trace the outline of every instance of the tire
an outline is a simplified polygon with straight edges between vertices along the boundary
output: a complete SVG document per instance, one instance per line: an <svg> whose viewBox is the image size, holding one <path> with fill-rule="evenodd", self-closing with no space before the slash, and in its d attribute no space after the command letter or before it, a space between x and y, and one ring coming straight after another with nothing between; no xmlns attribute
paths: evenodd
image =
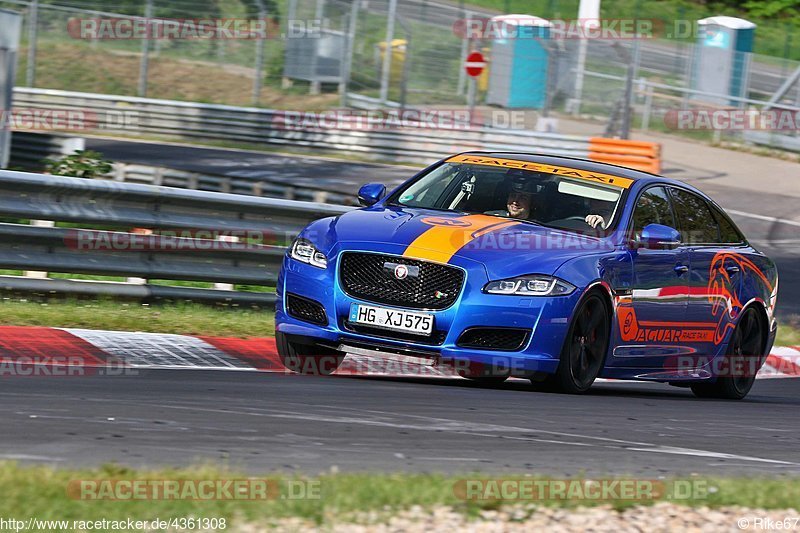
<svg viewBox="0 0 800 533"><path fill-rule="evenodd" d="M611 325L609 311L604 299L598 293L590 293L579 305L575 313L564 342L558 367L555 374L545 376L538 373L531 378L531 382L535 389L553 391L572 394L581 394L587 392L604 366L609 344Z"/></svg>
<svg viewBox="0 0 800 533"><path fill-rule="evenodd" d="M725 356L727 360L724 366L730 372L738 368L745 369L744 375L737 375L718 377L714 383L699 383L691 385L692 392L699 398L709 398L741 400L748 394L754 383L757 367L751 364L756 358L750 356L758 356L763 355L765 336L760 318L756 310L751 307L743 313L732 336Z"/></svg>
<svg viewBox="0 0 800 533"><path fill-rule="evenodd" d="M332 349L309 344L303 344L289 341L285 334L276 331L276 347L282 362L287 369L299 374L312 375L330 375L335 371L344 359L345 354Z"/></svg>

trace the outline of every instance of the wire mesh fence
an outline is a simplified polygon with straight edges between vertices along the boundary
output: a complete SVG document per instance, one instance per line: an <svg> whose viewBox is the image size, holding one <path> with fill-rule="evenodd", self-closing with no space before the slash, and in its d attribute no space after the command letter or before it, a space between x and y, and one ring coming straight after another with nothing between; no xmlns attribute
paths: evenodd
<svg viewBox="0 0 800 533"><path fill-rule="evenodd" d="M617 37L581 39L566 34L562 23L575 20L579 0L485 0L481 9L461 1L423 0L155 0L104 2L85 0L0 0L0 6L23 12L25 28L18 66L18 84L37 87L242 105L308 109L354 104L358 96L379 106L424 107L467 106L473 93L477 105L532 109L544 116L590 117L609 123L608 134L618 134L622 121L644 129L669 129L668 114L686 108L743 109L768 103L800 67L800 47L793 42L795 25L759 24L754 50L771 54L738 52L729 88L717 95L698 81L706 66L701 62L696 20L709 14L702 6L654 3L637 0L604 0L601 16L623 16L657 23L656 31L644 38ZM486 33L464 32L504 13L530 13L552 23L547 34L509 42ZM262 32L251 29L227 37L163 36L163 24L175 21L218 24L260 20ZM156 21L154 32L140 39L98 30L101 20ZM474 82L463 70L466 54L478 50L488 59L488 68ZM794 82L772 104L788 109L800 108L800 83Z"/></svg>

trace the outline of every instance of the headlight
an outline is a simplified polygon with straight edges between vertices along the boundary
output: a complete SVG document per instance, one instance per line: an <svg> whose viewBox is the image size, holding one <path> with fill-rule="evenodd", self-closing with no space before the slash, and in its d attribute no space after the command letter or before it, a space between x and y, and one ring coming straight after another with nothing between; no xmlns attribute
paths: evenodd
<svg viewBox="0 0 800 533"><path fill-rule="evenodd" d="M314 245L306 239L298 238L293 244L289 255L296 260L323 269L327 267L327 258L322 252L318 251Z"/></svg>
<svg viewBox="0 0 800 533"><path fill-rule="evenodd" d="M484 288L484 292L492 294L514 295L521 296L555 296L568 295L574 291L576 287L562 280L551 276L537 275L530 275L490 282Z"/></svg>

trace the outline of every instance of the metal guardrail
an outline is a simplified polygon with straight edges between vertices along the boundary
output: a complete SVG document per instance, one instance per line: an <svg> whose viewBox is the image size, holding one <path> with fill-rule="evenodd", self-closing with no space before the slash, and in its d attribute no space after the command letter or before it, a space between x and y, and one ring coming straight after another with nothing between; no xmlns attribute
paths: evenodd
<svg viewBox="0 0 800 533"><path fill-rule="evenodd" d="M322 217L341 214L352 208L334 205L145 185L6 171L0 171L0 217L6 219L32 219L67 222L84 227L103 227L103 230L32 226L16 223L0 223L0 269L13 269L108 276L134 276L147 279L199 281L274 287L287 242L311 221ZM221 301L243 304L268 304L274 301L274 293L104 282L21 278L17 276L0 276L0 287L17 291L52 293L103 294L150 299L164 298ZM145 228L154 232L151 236L133 232L132 228Z"/></svg>
<svg viewBox="0 0 800 533"><path fill-rule="evenodd" d="M26 168L31 167L40 167L43 159L56 159L62 156L72 154L75 150L85 150L84 138L60 134L18 131L12 132L9 167L13 168L18 167Z"/></svg>
<svg viewBox="0 0 800 533"><path fill-rule="evenodd" d="M116 181L239 194L283 198L295 200L328 203L340 205L356 205L355 191L351 194L345 194L338 190L319 185L288 183L284 180L273 178L242 176L234 174L221 174L194 172L134 163L114 162L109 178ZM15 131L13 137L13 156L10 167L16 170L39 171L43 166L42 162L44 158L55 159L85 148L85 138L49 133Z"/></svg>
<svg viewBox="0 0 800 533"><path fill-rule="evenodd" d="M241 107L122 96L17 87L14 93L15 108L63 109L83 112L97 124L100 132L109 134L174 136L187 140L205 139L340 152L345 152L371 159L421 163L428 163L452 153L469 150L546 152L550 154L585 158L590 156L590 138L516 129L502 129L459 125L450 130L435 130L428 127L405 127L394 130L380 129L364 130L358 117L349 122L345 119L340 128L322 128L307 124L297 113L250 107Z"/></svg>
<svg viewBox="0 0 800 533"><path fill-rule="evenodd" d="M113 164L114 169L111 175L112 179L119 182L147 184L246 195L263 196L303 201L327 203L339 205L356 205L355 191L351 195L317 185L309 186L273 179L255 178L243 176L202 173L139 164L118 162Z"/></svg>

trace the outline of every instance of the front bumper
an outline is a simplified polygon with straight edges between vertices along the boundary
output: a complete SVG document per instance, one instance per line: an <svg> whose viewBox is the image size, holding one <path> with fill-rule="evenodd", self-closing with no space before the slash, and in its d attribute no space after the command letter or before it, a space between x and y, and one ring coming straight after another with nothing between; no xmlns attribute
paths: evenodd
<svg viewBox="0 0 800 533"><path fill-rule="evenodd" d="M439 344L424 336L417 340L388 338L383 335L357 333L346 328L345 323L352 303L364 303L392 308L394 306L376 303L351 297L342 290L337 275L339 252L324 270L285 257L278 282L276 312L276 330L288 336L326 346L355 345L400 355L418 354L428 358L459 365L472 364L509 368L512 375L525 377L534 372L555 372L572 312L580 296L579 290L568 296L552 297L526 297L484 294L481 290L489 280L485 270L481 264L455 257L450 264L463 268L467 273L463 290L452 307L438 311L424 311L434 313L434 329L442 332L444 341ZM531 331L527 341L517 352L459 347L456 343L462 332L468 327L523 327ZM318 301L324 308L328 323L324 327L290 317L284 306L287 292ZM368 249L373 252L402 255L402 250L387 244L382 250Z"/></svg>

